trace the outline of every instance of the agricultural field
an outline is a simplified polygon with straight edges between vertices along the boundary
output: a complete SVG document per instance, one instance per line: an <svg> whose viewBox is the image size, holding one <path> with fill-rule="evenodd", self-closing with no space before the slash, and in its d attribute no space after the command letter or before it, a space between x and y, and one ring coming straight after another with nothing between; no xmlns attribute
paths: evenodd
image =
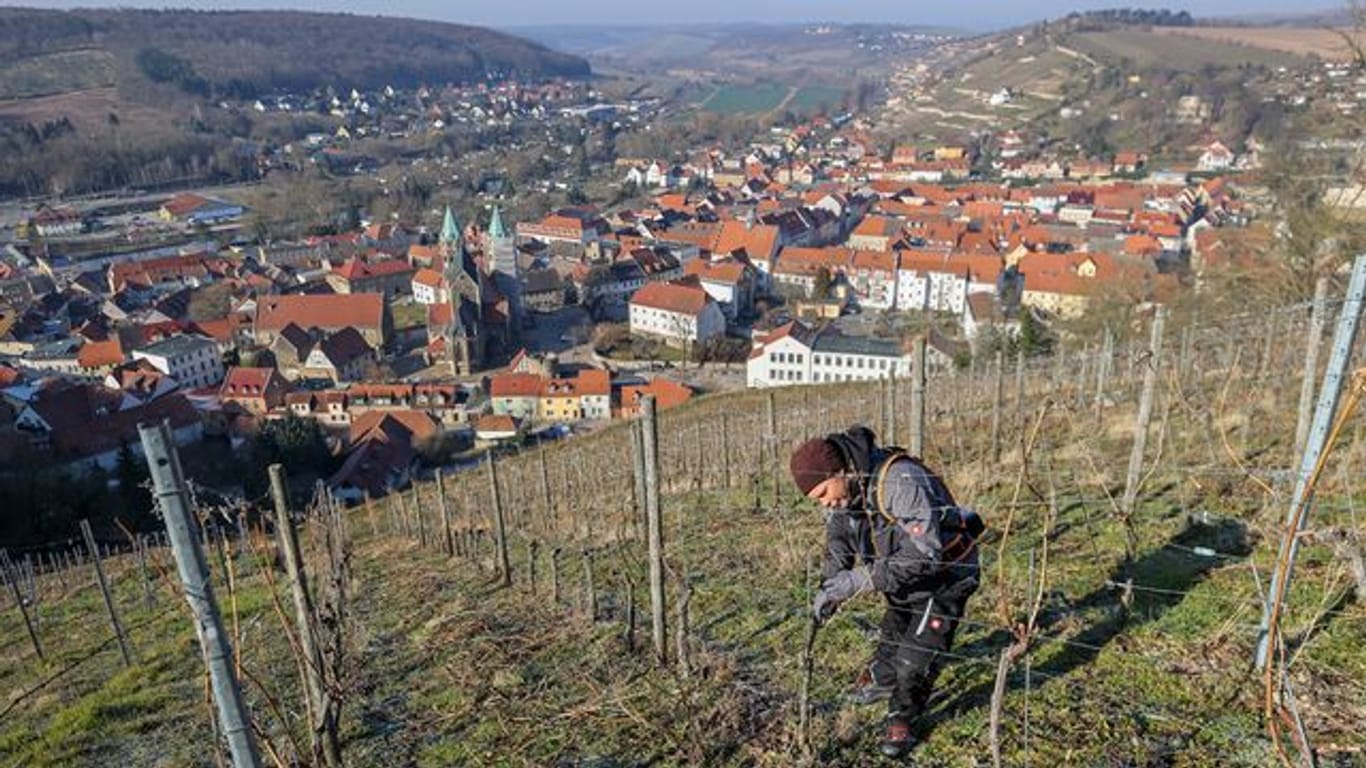
<svg viewBox="0 0 1366 768"><path fill-rule="evenodd" d="M107 87L115 84L117 64L113 55L104 50L75 50L58 52L21 59L0 67L0 100L21 99Z"/></svg>
<svg viewBox="0 0 1366 768"><path fill-rule="evenodd" d="M1351 49L1342 35L1354 35L1358 45L1366 46L1366 33L1344 29L1273 27L1196 27L1182 28L1154 28L1155 33L1160 35L1189 37L1302 56L1314 55L1327 60L1348 61L1355 57Z"/></svg>
<svg viewBox="0 0 1366 768"><path fill-rule="evenodd" d="M764 114L775 110L788 96L791 89L787 86L773 83L760 83L749 85L723 85L717 88L701 105L703 109L727 115L754 114Z"/></svg>
<svg viewBox="0 0 1366 768"><path fill-rule="evenodd" d="M172 122L165 110L120 100L115 88L108 87L30 98L0 101L0 119L39 124L45 121L66 118L82 133L110 131L109 114L117 114L122 128L130 134L163 130Z"/></svg>
<svg viewBox="0 0 1366 768"><path fill-rule="evenodd" d="M824 110L838 111L845 97L845 89L829 86L806 86L798 89L790 97L784 107L798 114L812 114Z"/></svg>

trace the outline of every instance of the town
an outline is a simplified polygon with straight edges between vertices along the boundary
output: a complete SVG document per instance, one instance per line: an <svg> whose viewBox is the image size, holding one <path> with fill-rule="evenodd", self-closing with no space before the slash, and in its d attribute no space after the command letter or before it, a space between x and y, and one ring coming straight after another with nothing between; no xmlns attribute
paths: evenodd
<svg viewBox="0 0 1366 768"><path fill-rule="evenodd" d="M670 408L724 389L909 377L917 338L927 342L926 366L952 368L999 349L1038 355L1098 303L1141 307L1199 289L1204 275L1247 255L1247 230L1269 203L1259 172L1265 147L1254 137L1240 143L1209 134L1192 146L1153 157L1141 147L1086 156L1021 127L963 133L956 141L878 142L903 98L893 94L884 111L818 115L762 130L737 144L705 143L669 156L616 156L612 163L592 162L565 145L563 182L541 181L540 192L564 189L585 171L616 191L612 200L586 199L517 221L500 175L481 176L476 219L461 221L449 207L370 218L365 212L320 234L273 237L249 205L211 192L131 193L113 203L41 201L10 223L0 261L0 384L11 451L37 453L77 474L115 471L137 445L136 423L169 418L182 445L215 442L236 451L284 423L309 422L335 459L323 478L341 498L378 497L440 467L467 464L486 451L575 436L636 414L643 394ZM288 174L315 167L337 175L377 175L375 162L347 148L354 138L548 125L547 135L646 132L665 107L652 98L610 104L583 82L495 83L447 90L282 94L218 106L257 113L320 113L342 121L339 129L273 148L246 146L255 174ZM1301 83L1362 90L1366 77L1338 64L1317 72L1311 63ZM1209 106L1191 95L1169 104L1170 119L1197 127L1210 123ZM911 98L932 89L921 68L903 70L890 85ZM998 107L1012 100L1007 91L985 100Z"/></svg>

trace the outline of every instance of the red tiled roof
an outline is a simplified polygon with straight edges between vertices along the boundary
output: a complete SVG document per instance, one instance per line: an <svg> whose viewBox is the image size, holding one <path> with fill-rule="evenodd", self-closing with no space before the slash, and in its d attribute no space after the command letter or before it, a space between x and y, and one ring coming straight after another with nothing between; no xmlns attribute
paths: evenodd
<svg viewBox="0 0 1366 768"><path fill-rule="evenodd" d="M738 261L708 262L701 259L695 259L687 264L685 268L685 275L703 280L731 284L737 283L743 279L745 272L746 266Z"/></svg>
<svg viewBox="0 0 1366 768"><path fill-rule="evenodd" d="M163 204L163 208L172 216L177 218L188 214L209 202L209 198L193 193L182 193L175 196Z"/></svg>
<svg viewBox="0 0 1366 768"><path fill-rule="evenodd" d="M579 372L576 382L576 389L581 396L609 396L611 391L611 377L608 371L596 369L586 369Z"/></svg>
<svg viewBox="0 0 1366 768"><path fill-rule="evenodd" d="M893 272L897 270L899 261L897 252L889 252L865 250L854 251L851 263L852 267L857 270Z"/></svg>
<svg viewBox="0 0 1366 768"><path fill-rule="evenodd" d="M896 238L900 233L903 225L901 221L890 217L870 215L864 218L854 230L852 234L860 236L887 237Z"/></svg>
<svg viewBox="0 0 1366 768"><path fill-rule="evenodd" d="M292 322L303 328L337 329L350 326L369 329L382 327L385 307L383 294L360 293L346 295L326 294L271 296L259 298L257 306L256 330L278 331Z"/></svg>
<svg viewBox="0 0 1366 768"><path fill-rule="evenodd" d="M656 407L661 410L677 406L687 402L693 395L693 390L686 385L662 378L657 378L647 384L623 387L621 394L622 408L633 409L639 407L640 398L646 395L654 395L656 399Z"/></svg>
<svg viewBox="0 0 1366 768"><path fill-rule="evenodd" d="M517 433L518 426L516 420L509 415L489 414L480 418L475 425L476 433Z"/></svg>
<svg viewBox="0 0 1366 768"><path fill-rule="evenodd" d="M505 373L495 375L490 379L489 390L490 397L534 397L539 396L543 388L544 382L543 378L534 374L520 373Z"/></svg>
<svg viewBox="0 0 1366 768"><path fill-rule="evenodd" d="M275 368L255 367L234 367L229 369L220 387L220 396L225 397L240 398L247 397L259 397L265 393L272 378L279 375Z"/></svg>
<svg viewBox="0 0 1366 768"><path fill-rule="evenodd" d="M427 306L427 324L430 326L440 326L450 324L454 318L454 312L453 305L448 302L432 303Z"/></svg>
<svg viewBox="0 0 1366 768"><path fill-rule="evenodd" d="M116 335L105 341L89 342L82 345L77 354L77 362L81 367L90 369L116 365L122 363L125 356L120 340Z"/></svg>
<svg viewBox="0 0 1366 768"><path fill-rule="evenodd" d="M386 437L391 439L397 435L404 435L413 443L432 437L441 431L441 426L432 416L423 411L415 410L371 410L355 418L350 425L350 439L353 444L377 436L377 432L384 432Z"/></svg>
<svg viewBox="0 0 1366 768"><path fill-rule="evenodd" d="M23 372L8 365L0 364L0 387L9 387L23 380Z"/></svg>
<svg viewBox="0 0 1366 768"><path fill-rule="evenodd" d="M629 302L633 305L638 305L693 316L700 315L708 303L708 296L703 289L672 283L649 283L635 292Z"/></svg>
<svg viewBox="0 0 1366 768"><path fill-rule="evenodd" d="M443 280L442 274L432 269L423 268L416 271L412 279L413 283L435 288L439 288Z"/></svg>
<svg viewBox="0 0 1366 768"><path fill-rule="evenodd" d="M846 268L852 263L853 253L850 249L842 247L810 248L804 247L786 247L780 252L775 272L787 274L811 274L816 272L823 266L833 272Z"/></svg>
<svg viewBox="0 0 1366 768"><path fill-rule="evenodd" d="M342 265L334 269L334 273L349 281L359 279L390 276L405 274L413 271L413 267L405 261L397 260L388 260L372 262L364 261L358 258L352 258Z"/></svg>
<svg viewBox="0 0 1366 768"><path fill-rule="evenodd" d="M707 249L712 253L727 254L743 249L752 259L766 260L772 257L777 245L779 234L778 227L773 225L756 224L748 228L743 221L724 221Z"/></svg>

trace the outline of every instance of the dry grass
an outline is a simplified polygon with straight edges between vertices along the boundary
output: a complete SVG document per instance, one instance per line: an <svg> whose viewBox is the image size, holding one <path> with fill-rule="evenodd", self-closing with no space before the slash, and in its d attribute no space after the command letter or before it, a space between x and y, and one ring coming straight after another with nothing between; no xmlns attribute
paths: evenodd
<svg viewBox="0 0 1366 768"><path fill-rule="evenodd" d="M1287 53L1299 56L1316 55L1323 59L1335 61L1349 61L1354 57L1342 36L1345 32L1354 35L1359 44L1366 44L1366 33L1346 29L1263 27L1194 27L1190 28L1155 28L1153 32L1160 35L1187 36Z"/></svg>
<svg viewBox="0 0 1366 768"><path fill-rule="evenodd" d="M120 98L115 88L107 87L72 92L58 95L0 101L0 120L11 120L36 124L67 117L79 131L86 132L94 129L108 130L108 115L115 112L125 130L135 131L143 127L164 126L169 124L172 116L166 112L153 107L138 106Z"/></svg>

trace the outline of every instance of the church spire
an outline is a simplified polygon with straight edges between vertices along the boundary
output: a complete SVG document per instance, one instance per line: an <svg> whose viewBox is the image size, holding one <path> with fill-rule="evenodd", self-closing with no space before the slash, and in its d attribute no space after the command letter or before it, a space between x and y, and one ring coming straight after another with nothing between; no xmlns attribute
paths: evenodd
<svg viewBox="0 0 1366 768"><path fill-rule="evenodd" d="M459 247L462 242L462 235L460 227L448 205L445 210L442 228L440 234L439 241L441 245Z"/></svg>
<svg viewBox="0 0 1366 768"><path fill-rule="evenodd" d="M500 207L495 205L492 211L489 227L489 237L496 240L506 239L509 235L501 214Z"/></svg>

